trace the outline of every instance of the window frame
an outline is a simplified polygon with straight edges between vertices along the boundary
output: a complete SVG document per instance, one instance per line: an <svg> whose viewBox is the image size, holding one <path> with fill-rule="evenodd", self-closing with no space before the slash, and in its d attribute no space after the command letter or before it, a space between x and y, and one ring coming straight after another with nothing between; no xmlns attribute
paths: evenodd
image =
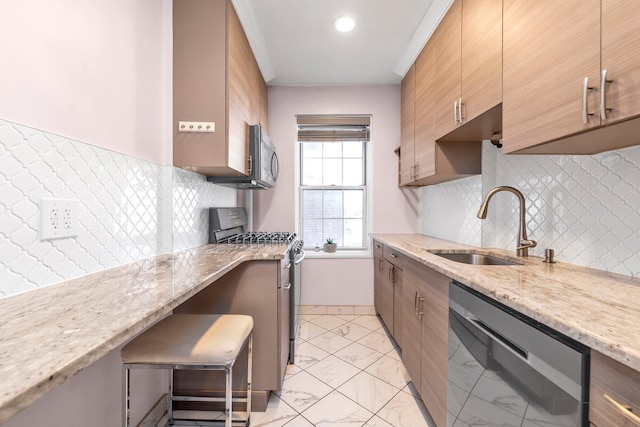
<svg viewBox="0 0 640 427"><path fill-rule="evenodd" d="M338 246L338 253L349 255L357 255L368 254L370 251L369 231L371 228L371 171L371 138L368 140L359 140L362 144L362 155L363 179L364 185L353 186L337 185L319 185L306 186L302 185L303 163L303 144L310 142L316 142L333 143L330 141L300 141L298 138L298 128L297 124L295 133L296 143L296 163L295 167L296 177L295 184L297 188L296 195L297 200L296 207L296 222L297 232L304 241L303 229L304 217L304 191L311 190L359 190L363 192L362 238L362 246L358 247L350 247ZM315 242L305 241L305 248L319 250L325 242ZM347 142L349 141L334 141L337 143ZM319 249L315 244L319 245Z"/></svg>

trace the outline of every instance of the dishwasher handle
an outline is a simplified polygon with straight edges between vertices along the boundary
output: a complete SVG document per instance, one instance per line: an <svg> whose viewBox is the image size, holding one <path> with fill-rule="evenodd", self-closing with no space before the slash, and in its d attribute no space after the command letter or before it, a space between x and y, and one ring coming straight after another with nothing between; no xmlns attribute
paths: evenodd
<svg viewBox="0 0 640 427"><path fill-rule="evenodd" d="M470 322L476 327L484 333L490 337L498 344L525 362L529 363L528 356L528 352L513 342L503 335L493 329L489 327L479 320L467 318L466 319Z"/></svg>

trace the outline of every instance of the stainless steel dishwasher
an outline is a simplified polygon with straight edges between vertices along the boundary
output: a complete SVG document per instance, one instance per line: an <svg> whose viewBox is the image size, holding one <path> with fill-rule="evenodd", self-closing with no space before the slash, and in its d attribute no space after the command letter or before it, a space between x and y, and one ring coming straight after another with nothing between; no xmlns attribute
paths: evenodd
<svg viewBox="0 0 640 427"><path fill-rule="evenodd" d="M519 427L548 426L588 426L588 396L589 348L455 281L450 284L448 384L447 393L448 426L510 426Z"/></svg>

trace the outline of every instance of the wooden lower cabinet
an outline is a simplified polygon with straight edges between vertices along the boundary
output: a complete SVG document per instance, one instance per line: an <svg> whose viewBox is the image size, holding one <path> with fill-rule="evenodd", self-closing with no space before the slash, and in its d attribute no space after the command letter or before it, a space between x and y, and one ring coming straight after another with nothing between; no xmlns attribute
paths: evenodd
<svg viewBox="0 0 640 427"><path fill-rule="evenodd" d="M591 424L600 427L640 427L640 378L640 373L610 358L592 350L591 355L590 402L589 416Z"/></svg>
<svg viewBox="0 0 640 427"><path fill-rule="evenodd" d="M374 304L376 312L380 315L387 328L399 345L402 346L402 320L401 316L402 310L401 296L402 290L402 269L388 261L381 255L374 255L375 270L374 273Z"/></svg>
<svg viewBox="0 0 640 427"><path fill-rule="evenodd" d="M430 414L438 427L445 427L447 420L446 400L447 394L448 332L448 300L449 278L401 254L378 241L374 241L374 302L376 310L402 350L402 361L415 387L418 391Z"/></svg>
<svg viewBox="0 0 640 427"><path fill-rule="evenodd" d="M289 351L289 297L287 289L289 277L286 267L288 260L262 260L242 263L175 309L173 313L190 314L213 314L226 313L251 315L254 319L252 389L253 407L258 411L265 411L271 390L280 390L283 384ZM212 371L180 371L175 373L175 390L187 391L207 396L217 396L224 388L224 377ZM246 383L246 364L238 362L233 371L233 383L235 389L242 389ZM245 349L239 359L245 357Z"/></svg>
<svg viewBox="0 0 640 427"><path fill-rule="evenodd" d="M428 410L437 426L442 427L446 425L447 417L446 405L447 379L448 317L448 288L449 278L425 266L413 261L406 261L404 267L403 285L404 299L403 339L404 343L402 354L403 363Z"/></svg>

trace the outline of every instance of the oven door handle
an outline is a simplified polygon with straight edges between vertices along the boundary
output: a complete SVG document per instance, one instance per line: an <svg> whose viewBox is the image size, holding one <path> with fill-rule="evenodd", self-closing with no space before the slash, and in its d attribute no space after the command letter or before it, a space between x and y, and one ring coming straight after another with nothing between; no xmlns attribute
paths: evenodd
<svg viewBox="0 0 640 427"><path fill-rule="evenodd" d="M301 263L304 259L306 255L305 251L301 249L301 256L295 258L294 264L297 265Z"/></svg>

